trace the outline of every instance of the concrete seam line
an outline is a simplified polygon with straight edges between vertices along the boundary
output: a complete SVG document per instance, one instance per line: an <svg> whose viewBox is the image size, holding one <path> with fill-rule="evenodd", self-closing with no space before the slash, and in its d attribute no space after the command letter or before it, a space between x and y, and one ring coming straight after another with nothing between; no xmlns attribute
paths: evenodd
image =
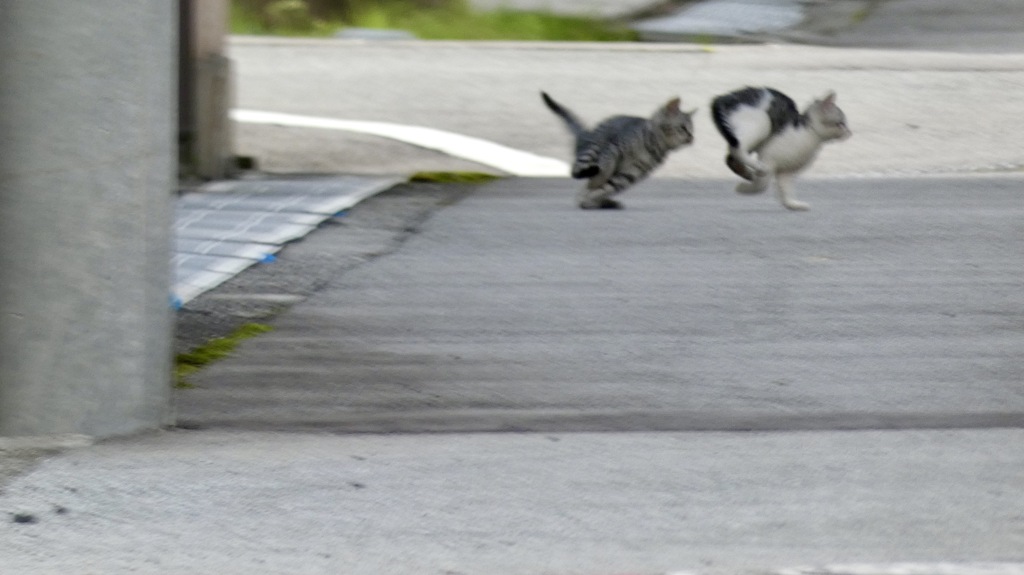
<svg viewBox="0 0 1024 575"><path fill-rule="evenodd" d="M538 177L567 176L570 170L568 164L562 161L511 148L485 140L432 128L380 122L347 120L251 110L236 109L230 114L235 121L246 123L339 130L375 135L442 152L452 156L472 161L499 169L515 176Z"/></svg>
<svg viewBox="0 0 1024 575"><path fill-rule="evenodd" d="M775 575L1024 575L1024 563L994 562L938 562L932 563L916 562L908 563L846 564L825 565L818 567L799 567L775 571Z"/></svg>
<svg viewBox="0 0 1024 575"><path fill-rule="evenodd" d="M0 437L0 454L11 452L34 450L49 451L69 449L91 446L94 442L94 438L88 435L78 434L57 434L51 435Z"/></svg>

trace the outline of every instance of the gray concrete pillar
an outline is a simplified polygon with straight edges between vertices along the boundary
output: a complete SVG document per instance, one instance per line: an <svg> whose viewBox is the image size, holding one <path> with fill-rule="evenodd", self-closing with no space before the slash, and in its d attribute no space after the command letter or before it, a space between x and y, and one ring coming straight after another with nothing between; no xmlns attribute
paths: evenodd
<svg viewBox="0 0 1024 575"><path fill-rule="evenodd" d="M233 124L229 118L234 99L234 87L231 62L225 55L225 43L229 26L230 4L229 0L181 0L181 33L186 36L182 44L180 70L182 93L179 102L179 123L183 141L182 159L188 175L204 179L221 179L232 176L235 171Z"/></svg>
<svg viewBox="0 0 1024 575"><path fill-rule="evenodd" d="M169 422L172 317L169 306L170 242L176 162L175 125L177 2L166 0L3 0L0 4L0 436L79 433L102 437L131 433Z"/></svg>

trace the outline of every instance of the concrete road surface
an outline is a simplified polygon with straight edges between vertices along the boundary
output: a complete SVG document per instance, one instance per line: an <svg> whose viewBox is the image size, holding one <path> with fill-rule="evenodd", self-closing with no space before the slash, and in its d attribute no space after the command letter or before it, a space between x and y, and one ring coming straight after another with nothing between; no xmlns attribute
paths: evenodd
<svg viewBox="0 0 1024 575"><path fill-rule="evenodd" d="M143 573L426 575L589 574L769 574L781 568L846 563L884 565L850 570L818 569L812 575L1021 575L1024 565L994 567L986 563L1021 561L1024 535L1021 481L1023 431L995 430L811 433L450 434L344 436L300 433L176 432L125 442L110 442L55 459L4 491L4 508L36 518L34 523L0 522L0 558L5 573ZM938 563L916 571L885 564L891 562Z"/></svg>
<svg viewBox="0 0 1024 575"><path fill-rule="evenodd" d="M838 46L907 49L967 53L1020 53L1024 48L1024 4L1015 0L975 0L968 2L957 0L885 0L859 3L867 5L859 12L855 12L843 28L833 33L804 39ZM829 10L842 13L841 5L854 0L823 0L810 7L810 14L824 16Z"/></svg>
<svg viewBox="0 0 1024 575"><path fill-rule="evenodd" d="M629 192L623 212L585 212L572 207L573 186L564 180L501 180L461 198L421 186L404 187L361 204L346 218L290 248L282 259L314 265L352 256L352 241L366 249L365 262L321 282L316 293L273 321L275 331L245 343L234 357L209 367L179 394L180 418L194 429L107 443L54 458L6 486L0 500L9 520L0 523L0 565L12 573L127 572L485 574L528 573L777 573L783 568L844 563L883 565L817 569L813 573L1015 574L1024 572L1024 555L1022 354L1024 213L1019 175L952 178L810 180L801 189L814 211L790 214L768 197L739 197L723 181L663 179ZM292 284L266 266L239 279L287 294ZM533 430L537 433L334 434L339 431ZM429 217L399 206L455 200ZM918 571L891 562L915 562Z"/></svg>
<svg viewBox="0 0 1024 575"><path fill-rule="evenodd" d="M773 86L790 94L801 106L834 88L855 137L826 148L811 172L816 175L903 175L1019 169L1024 163L1024 149L1012 143L1024 132L1024 118L1013 95L1024 86L1024 54L984 55L837 49L802 46L738 46L566 44L366 43L331 40L235 39L231 51L239 72L239 107L312 116L427 126L475 137L544 156L568 160L571 140L561 124L542 104L538 92L544 89L591 122L616 113L646 115L674 95L681 95L684 106L698 107L695 144L673 155L657 174L661 177L731 177L722 160L726 146L709 119L708 103L714 95L749 84ZM334 131L242 124L238 133L240 151L259 157L270 171L338 171L352 173L407 174L424 169L490 169L380 138Z"/></svg>
<svg viewBox="0 0 1024 575"><path fill-rule="evenodd" d="M818 45L968 53L1018 53L1024 50L1024 36L1021 24L1024 19L1024 4L1010 0L830 0L708 0L695 2L678 2L675 9L661 12L655 17L633 22L643 38L670 41L706 42L710 41L759 43L788 42ZM531 4L530 0L511 0L513 4Z"/></svg>

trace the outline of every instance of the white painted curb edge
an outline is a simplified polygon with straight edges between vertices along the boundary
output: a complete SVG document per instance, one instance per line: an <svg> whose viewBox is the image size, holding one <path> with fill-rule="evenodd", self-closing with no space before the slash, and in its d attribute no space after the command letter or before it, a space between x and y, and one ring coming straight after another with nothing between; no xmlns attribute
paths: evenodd
<svg viewBox="0 0 1024 575"><path fill-rule="evenodd" d="M379 122L345 120L241 109L236 109L230 114L235 121L246 123L339 130L375 135L442 152L449 155L493 167L516 176L533 177L553 177L568 176L570 169L566 162L511 148L489 141L426 127L412 126Z"/></svg>

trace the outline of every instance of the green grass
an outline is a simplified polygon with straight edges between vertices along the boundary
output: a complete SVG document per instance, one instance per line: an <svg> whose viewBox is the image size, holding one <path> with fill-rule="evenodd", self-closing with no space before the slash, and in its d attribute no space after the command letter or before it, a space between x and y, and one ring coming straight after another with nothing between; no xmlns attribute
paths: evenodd
<svg viewBox="0 0 1024 575"><path fill-rule="evenodd" d="M231 18L231 33L236 34L311 36L328 36L347 26L366 28L407 30L422 39L473 40L597 41L632 41L637 39L636 33L624 27L598 19L559 15L548 12L524 12L502 9L487 12L473 10L465 0L449 0L434 2L432 7L416 6L406 0L389 0L371 1L362 0L350 2L349 14L344 20L339 17L319 18L312 16L288 19L278 18L275 23L264 15L236 1L232 3Z"/></svg>
<svg viewBox="0 0 1024 575"><path fill-rule="evenodd" d="M871 11L871 6L866 6L854 12L851 17L851 21L855 24L859 24L863 22L870 15Z"/></svg>
<svg viewBox="0 0 1024 575"><path fill-rule="evenodd" d="M427 171L414 173L409 179L411 182L434 183L459 183L472 184L485 183L496 179L500 179L500 176L479 172L468 172Z"/></svg>
<svg viewBox="0 0 1024 575"><path fill-rule="evenodd" d="M240 327L228 336L216 338L197 348L187 353L178 354L175 363L175 388L193 388L192 384L188 382L187 377L204 367L231 354L241 341L272 330L267 324L249 323Z"/></svg>

